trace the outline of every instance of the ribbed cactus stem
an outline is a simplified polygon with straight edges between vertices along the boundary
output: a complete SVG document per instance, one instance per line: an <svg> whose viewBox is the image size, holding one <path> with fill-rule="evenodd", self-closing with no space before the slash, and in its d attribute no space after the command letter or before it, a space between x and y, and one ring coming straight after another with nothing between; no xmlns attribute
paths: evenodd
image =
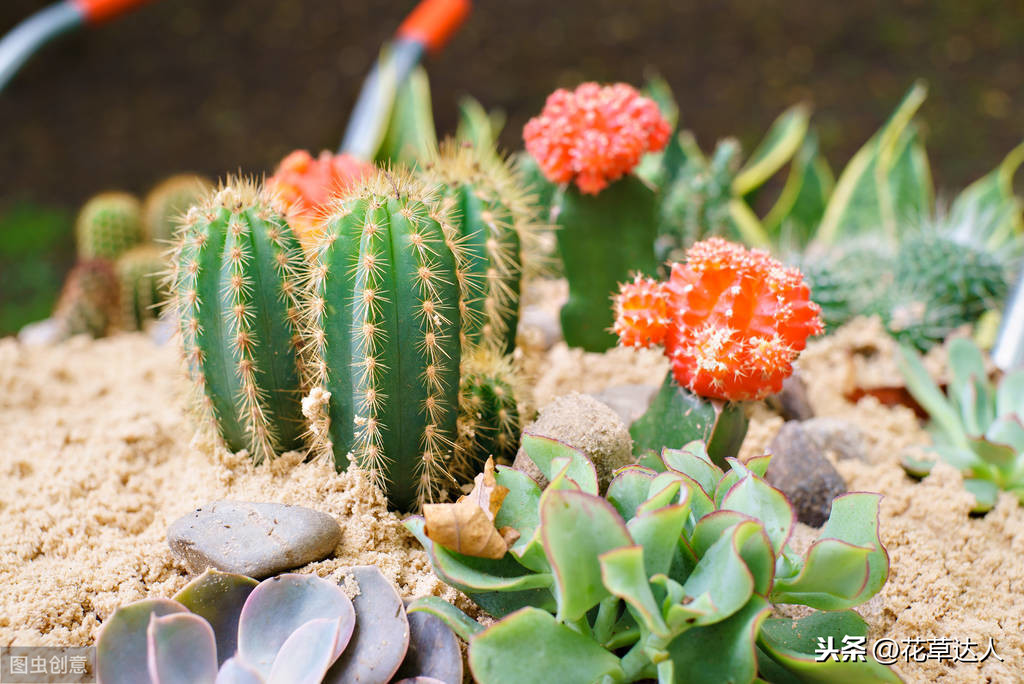
<svg viewBox="0 0 1024 684"><path fill-rule="evenodd" d="M113 260L142 240L141 205L133 195L122 192L108 192L93 197L82 207L76 222L76 237L79 257L83 260L99 258Z"/></svg>
<svg viewBox="0 0 1024 684"><path fill-rule="evenodd" d="M337 201L326 220L316 250L316 260L304 298L306 368L311 372L311 384L330 394L325 413L311 425L316 451L332 455L338 469L346 468L352 460L387 492L391 506L405 510L433 497L460 467L455 449L462 329L470 279L465 270L464 247L433 192L405 171L381 171Z"/></svg>
<svg viewBox="0 0 1024 684"><path fill-rule="evenodd" d="M459 446L470 468L479 472L489 456L512 461L518 449L521 427L521 416L518 403L518 378L510 357L501 355L490 349L483 347L469 352L462 365L460 388Z"/></svg>
<svg viewBox="0 0 1024 684"><path fill-rule="evenodd" d="M160 274L166 270L164 256L160 248L151 244L136 247L124 253L116 262L115 267L120 288L120 328L127 330L141 330L146 322L159 316L159 310L166 298L166 293L160 283Z"/></svg>
<svg viewBox="0 0 1024 684"><path fill-rule="evenodd" d="M191 209L180 232L172 283L186 363L227 446L233 450L248 449L256 462L301 445L302 429L300 374L297 357L297 294L304 261L300 246L283 218L270 208L268 199L253 182L234 180L208 197L202 206Z"/></svg>

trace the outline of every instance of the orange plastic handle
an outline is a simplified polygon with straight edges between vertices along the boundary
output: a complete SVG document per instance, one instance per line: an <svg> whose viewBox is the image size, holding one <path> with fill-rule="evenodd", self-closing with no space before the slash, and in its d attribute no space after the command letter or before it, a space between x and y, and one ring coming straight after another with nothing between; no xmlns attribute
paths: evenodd
<svg viewBox="0 0 1024 684"><path fill-rule="evenodd" d="M87 22L93 24L101 23L149 2L151 0L70 0L83 14Z"/></svg>
<svg viewBox="0 0 1024 684"><path fill-rule="evenodd" d="M398 38L408 38L422 42L430 51L436 52L442 49L468 16L472 5L470 0L422 0L399 27L397 34Z"/></svg>

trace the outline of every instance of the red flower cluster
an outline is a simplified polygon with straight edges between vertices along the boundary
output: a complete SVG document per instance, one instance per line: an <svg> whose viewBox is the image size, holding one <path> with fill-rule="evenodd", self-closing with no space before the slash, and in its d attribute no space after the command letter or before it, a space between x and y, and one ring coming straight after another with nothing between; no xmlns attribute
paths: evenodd
<svg viewBox="0 0 1024 684"><path fill-rule="evenodd" d="M643 96L626 83L603 87L593 82L581 84L572 92L561 88L550 94L540 115L531 119L524 128L525 148L537 161L546 177L555 184L575 181L580 191L587 194L597 194L611 182L630 172L647 152L660 150L666 145L671 133L670 125L662 116L655 102Z"/></svg>
<svg viewBox="0 0 1024 684"><path fill-rule="evenodd" d="M792 373L792 364L810 336L823 331L819 306L811 301L809 289L798 269L788 268L761 250L750 250L718 237L694 244L687 252L687 262L673 264L668 282L637 278L634 282L622 285L615 301L616 318L614 329L623 345L646 347L662 344L678 383L701 396L730 400L757 400L781 390L783 380Z"/></svg>
<svg viewBox="0 0 1024 684"><path fill-rule="evenodd" d="M302 242L307 245L315 238L317 219L333 196L342 193L374 170L373 165L348 155L334 155L324 150L316 160L306 150L296 150L283 159L272 177L267 180L266 187L274 194L275 208L284 214L293 230Z"/></svg>

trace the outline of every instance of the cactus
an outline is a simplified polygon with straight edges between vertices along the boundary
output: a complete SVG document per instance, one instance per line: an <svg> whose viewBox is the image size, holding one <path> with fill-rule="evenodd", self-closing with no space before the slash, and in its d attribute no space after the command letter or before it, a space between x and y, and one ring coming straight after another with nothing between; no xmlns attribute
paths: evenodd
<svg viewBox="0 0 1024 684"><path fill-rule="evenodd" d="M311 420L314 452L333 457L338 470L348 467L351 458L387 493L390 505L404 510L437 496L445 481L466 469L455 447L460 365L467 307L475 289L466 270L466 249L433 190L405 170L381 171L336 201L323 223L323 231L314 250L316 262L303 296L304 366L309 372L309 384L327 407Z"/></svg>
<svg viewBox="0 0 1024 684"><path fill-rule="evenodd" d="M172 241L180 221L188 210L205 196L212 187L212 183L204 177L191 174L179 174L167 178L152 189L144 200L142 211L143 229L148 240L160 243L168 243Z"/></svg>
<svg viewBox="0 0 1024 684"><path fill-rule="evenodd" d="M503 557L495 560L456 553L433 540L423 518L413 516L404 523L425 547L438 578L464 592L500 620L486 629L435 596L415 600L408 610L437 615L469 642L468 660L474 680L483 684L516 684L540 681L577 682L734 682L773 681L900 682L896 674L872 658L837 660L815 658L816 635L839 642L867 637L867 624L851 609L877 594L888 578L889 561L878 534L879 495L859 492L837 497L818 539L802 554L791 544L795 518L789 501L762 478L770 458L758 457L745 464L731 458L724 471L712 462L699 441L665 452L659 458L661 472L635 465L620 469L602 498L595 469L586 454L553 440L526 434L522 447L550 482L543 491L522 472L499 466L486 504L499 501L492 525L513 541ZM771 616L775 603L810 607L798 620Z"/></svg>
<svg viewBox="0 0 1024 684"><path fill-rule="evenodd" d="M161 250L154 245L142 245L131 249L121 255L115 264L116 273L120 288L120 328L127 330L141 330L146 322L157 317L163 304L167 298L166 290L161 282L161 274L166 271L165 259Z"/></svg>
<svg viewBox="0 0 1024 684"><path fill-rule="evenodd" d="M491 349L481 348L471 352L463 362L460 385L459 447L472 471L481 471L488 456L511 461L518 450L521 420L517 397L522 394L517 389L519 382L510 358L501 356Z"/></svg>
<svg viewBox="0 0 1024 684"><path fill-rule="evenodd" d="M131 194L120 192L108 192L93 197L82 208L76 221L76 236L79 259L86 260L99 258L113 260L142 240L141 209L139 201Z"/></svg>
<svg viewBox="0 0 1024 684"><path fill-rule="evenodd" d="M115 326L119 316L119 291L117 277L111 262L101 259L79 262L71 271L66 280L53 315L61 323L67 335L88 334L94 337L104 337Z"/></svg>
<svg viewBox="0 0 1024 684"><path fill-rule="evenodd" d="M200 205L190 210L178 235L169 281L188 370L201 394L201 413L212 418L226 445L233 450L247 449L257 462L281 451L300 448L303 429L297 345L297 293L305 262L299 244L282 216L270 208L268 196L252 181L231 178L218 191L211 191Z"/></svg>
<svg viewBox="0 0 1024 684"><path fill-rule="evenodd" d="M719 237L694 244L688 251L686 264L672 263L670 279L665 283L639 277L622 286L615 300L615 331L624 346L639 347L662 346L671 363L671 372L647 413L632 424L631 430L638 452L659 454L662 447L677 448L694 438L707 441L715 462L722 466L740 447L747 423L736 401L758 400L781 390L783 381L793 372L792 363L805 346L807 337L822 331L818 305L810 301L810 292L798 269L788 269L761 250L749 250Z"/></svg>
<svg viewBox="0 0 1024 684"><path fill-rule="evenodd" d="M532 208L517 183L512 169L497 158L492 150L479 150L469 145L459 145L449 141L442 145L440 155L425 165L425 176L428 182L440 185L443 198L452 204L451 220L464 240L467 258L467 270L484 285L483 297L468 304L468 339L473 344L482 343L504 353L510 353L515 346L522 267L522 245L537 228Z"/></svg>
<svg viewBox="0 0 1024 684"><path fill-rule="evenodd" d="M813 300L821 307L821 315L827 331L833 331L853 318L875 310L876 303L891 288L893 281L892 255L884 245L857 239L822 251L810 250L789 260L790 264L800 269L813 294Z"/></svg>
<svg viewBox="0 0 1024 684"><path fill-rule="evenodd" d="M138 684L142 682L181 682L209 684L216 682L340 684L344 682L388 682L395 676L425 678L402 680L462 682L462 658L455 635L439 620L422 620L427 615L407 616L396 588L374 566L360 566L347 569L361 590L356 599L350 599L339 585L311 574L284 574L259 582L244 576L209 569L187 585L172 599L145 599L119 608L104 622L96 645L96 675L102 684ZM431 658L417 657L427 651Z"/></svg>

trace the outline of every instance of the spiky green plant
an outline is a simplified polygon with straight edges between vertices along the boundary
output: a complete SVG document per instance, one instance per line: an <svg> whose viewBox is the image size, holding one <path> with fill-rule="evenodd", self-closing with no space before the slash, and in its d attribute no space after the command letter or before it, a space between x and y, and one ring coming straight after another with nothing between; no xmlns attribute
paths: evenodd
<svg viewBox="0 0 1024 684"><path fill-rule="evenodd" d="M88 334L94 337L101 337L109 333L116 325L119 315L119 296L117 276L111 263L103 258L79 262L69 273L54 312L54 316L64 328L64 332L69 335Z"/></svg>
<svg viewBox="0 0 1024 684"><path fill-rule="evenodd" d="M161 276L166 270L166 262L162 250L154 245L148 244L133 248L122 254L115 263L115 267L120 288L120 328L127 330L141 330L146 322L159 316L160 308L166 299L166 291L163 286Z"/></svg>
<svg viewBox="0 0 1024 684"><path fill-rule="evenodd" d="M950 383L944 396L915 352L902 346L899 361L909 391L931 416L930 431L934 443L926 450L962 472L965 486L976 499L975 512L985 512L995 505L1000 490L1009 491L1024 505L1024 370L1015 370L1004 375L997 384L990 382L982 352L971 340L957 337L948 344ZM904 457L904 467L912 474L919 477L926 475L936 463L932 458Z"/></svg>
<svg viewBox="0 0 1024 684"><path fill-rule="evenodd" d="M324 228L314 251L316 260L303 298L304 351L310 386L325 405L311 424L315 452L332 457L340 470L353 461L386 491L392 507L409 509L434 496L451 476L466 469L456 449L460 365L468 308L477 290L468 271L465 241L451 223L437 192L405 170L380 171L338 200L325 219Z"/></svg>
<svg viewBox="0 0 1024 684"><path fill-rule="evenodd" d="M510 358L502 356L489 348L480 348L470 352L463 361L460 382L459 446L471 471L480 472L489 456L512 461L518 449L522 422L517 398L522 393L517 390L519 380Z"/></svg>
<svg viewBox="0 0 1024 684"><path fill-rule="evenodd" d="M78 254L81 259L86 260L98 258L113 260L142 240L143 236L141 221L141 206L137 198L130 194L122 192L108 192L93 197L81 209L76 222L76 235Z"/></svg>
<svg viewBox="0 0 1024 684"><path fill-rule="evenodd" d="M162 243L171 241L184 214L207 194L213 185L207 178L193 174L180 174L169 177L154 187L145 198L142 210L143 229L147 238L151 241Z"/></svg>
<svg viewBox="0 0 1024 684"><path fill-rule="evenodd" d="M256 461L302 446L303 423L301 409L300 372L296 351L298 340L296 299L305 263L301 248L283 217L271 208L270 199L254 181L230 179L218 190L209 192L200 205L189 211L177 236L170 277L170 289L179 325L187 369L200 392L201 413L212 419L225 443L233 450L247 449Z"/></svg>
<svg viewBox="0 0 1024 684"><path fill-rule="evenodd" d="M804 554L790 546L795 520L788 500L762 479L770 457L758 457L744 464L731 458L725 472L713 463L700 442L661 452L662 473L636 465L620 468L602 498L594 465L585 454L554 440L526 435L522 447L551 483L543 491L523 472L498 466L496 495L506 494L493 522L498 529L513 528L520 534L503 558L494 560L464 556L431 541L419 516L404 523L426 548L438 577L464 592L500 620L486 629L447 603L432 597L414 601L409 610L432 612L469 642L469 663L474 679L482 684L516 684L544 680L576 684L646 681L704 683L770 681L899 682L899 677L873 659L842 661L816 658L817 637L844 644L847 637L865 639L868 625L851 609L877 594L887 579L889 563L878 534L878 494L856 493L837 497L819 537ZM797 620L770 616L774 604L798 604L815 610Z"/></svg>
<svg viewBox="0 0 1024 684"><path fill-rule="evenodd" d="M424 165L427 182L440 185L442 198L451 203L451 220L464 240L468 271L484 285L483 297L468 304L467 335L471 343L487 345L508 354L515 346L521 284L523 242L529 240L537 225L533 210L512 169L490 149L480 150L471 145L448 141L442 145L440 156Z"/></svg>

